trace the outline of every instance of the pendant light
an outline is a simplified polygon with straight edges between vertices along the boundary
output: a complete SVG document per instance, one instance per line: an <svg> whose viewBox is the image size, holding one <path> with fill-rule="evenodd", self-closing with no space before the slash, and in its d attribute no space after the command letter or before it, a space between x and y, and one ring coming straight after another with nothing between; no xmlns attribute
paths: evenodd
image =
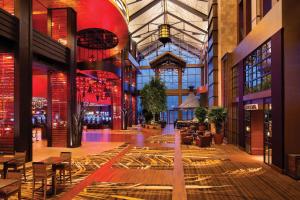
<svg viewBox="0 0 300 200"><path fill-rule="evenodd" d="M164 24L159 25L159 40L165 47L165 44L171 42L171 40L170 35L171 37L170 30L170 26L167 21L168 21L167 18L167 0L163 0L164 4L163 6L164 12Z"/></svg>

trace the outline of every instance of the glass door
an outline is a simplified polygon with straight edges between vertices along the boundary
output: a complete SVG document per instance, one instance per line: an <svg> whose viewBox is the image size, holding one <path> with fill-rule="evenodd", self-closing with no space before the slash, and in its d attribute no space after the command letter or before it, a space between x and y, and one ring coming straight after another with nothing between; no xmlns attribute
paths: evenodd
<svg viewBox="0 0 300 200"><path fill-rule="evenodd" d="M272 108L272 104L270 103L265 103L264 106L264 162L267 164L271 164L272 162L272 113L271 115Z"/></svg>
<svg viewBox="0 0 300 200"><path fill-rule="evenodd" d="M245 130L244 128L245 134L245 148L246 152L250 154L251 152L251 111L247 110L245 110L244 115L244 120Z"/></svg>

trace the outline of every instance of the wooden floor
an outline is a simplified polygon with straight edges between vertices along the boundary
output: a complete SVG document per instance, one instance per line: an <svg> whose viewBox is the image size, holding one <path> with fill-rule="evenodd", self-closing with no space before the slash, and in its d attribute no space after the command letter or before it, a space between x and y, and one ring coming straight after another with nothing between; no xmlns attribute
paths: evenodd
<svg viewBox="0 0 300 200"><path fill-rule="evenodd" d="M260 158L256 156L251 156L232 145L220 145L209 148L201 149L194 146L186 146L180 144L180 135L170 125L162 132L155 130L148 130L144 132L133 130L131 135L130 131L120 133L114 132L110 135L109 131L104 133L107 136L104 137L101 132L89 132L90 135L85 136L85 140L95 139L94 143L109 142L127 142L129 145L121 151L113 158L71 189L57 199L69 199L124 199L129 197L139 199L164 199L183 200L206 199L291 199L300 200L300 183L286 176L276 172L262 162Z"/></svg>

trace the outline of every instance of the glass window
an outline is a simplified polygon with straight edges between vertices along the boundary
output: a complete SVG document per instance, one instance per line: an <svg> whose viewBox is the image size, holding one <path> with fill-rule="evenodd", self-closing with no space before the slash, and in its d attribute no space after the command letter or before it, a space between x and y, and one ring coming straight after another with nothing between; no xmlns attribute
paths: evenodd
<svg viewBox="0 0 300 200"><path fill-rule="evenodd" d="M160 78L162 82L164 82L167 89L178 89L178 72L175 70L165 70L160 73Z"/></svg>
<svg viewBox="0 0 300 200"><path fill-rule="evenodd" d="M256 50L244 60L244 75L245 79L244 88L244 93L246 94L253 93L269 89L271 88L271 43L272 42L268 41Z"/></svg>
<svg viewBox="0 0 300 200"><path fill-rule="evenodd" d="M189 86L194 86L195 89L201 85L201 79L200 68L186 68L184 71L182 78L182 89L188 89Z"/></svg>
<svg viewBox="0 0 300 200"><path fill-rule="evenodd" d="M144 85L150 82L153 77L155 77L155 72L151 69L142 69L140 70L141 74L138 74L137 77L137 89L140 90L144 87Z"/></svg>

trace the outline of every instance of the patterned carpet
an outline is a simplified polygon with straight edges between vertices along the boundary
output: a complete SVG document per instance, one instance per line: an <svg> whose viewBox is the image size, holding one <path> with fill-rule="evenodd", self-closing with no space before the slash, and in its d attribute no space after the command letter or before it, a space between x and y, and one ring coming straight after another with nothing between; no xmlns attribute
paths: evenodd
<svg viewBox="0 0 300 200"><path fill-rule="evenodd" d="M158 144L174 144L175 142L175 136L173 135L167 134L169 135L157 135L149 137L147 140L149 143Z"/></svg>
<svg viewBox="0 0 300 200"><path fill-rule="evenodd" d="M172 186L147 185L140 184L126 183L114 183L98 182L94 183L86 188L76 196L75 200L118 200L122 199L123 200L145 200L143 199L152 200L172 200Z"/></svg>
<svg viewBox="0 0 300 200"><path fill-rule="evenodd" d="M68 182L67 181L66 188L62 189L58 189L57 193L58 192L56 197L47 197L47 199L55 199L71 188L76 184L83 180L84 179L89 175L99 168L119 153L125 148L129 145L125 144L114 149L100 153L101 154L91 155L87 155L86 157L73 159L72 164L72 185ZM22 183L22 199L32 199L32 167L28 167L26 171L27 177L27 181ZM35 199L41 199L41 192L36 192L35 197ZM37 188L41 186L42 185L37 184ZM11 198L12 199L17 199L16 196ZM50 180L49 180L48 184L52 181ZM60 187L58 186L58 188L62 188Z"/></svg>
<svg viewBox="0 0 300 200"><path fill-rule="evenodd" d="M245 162L234 162L227 158L228 153L221 148L212 148L184 147L183 145L182 149L184 165L185 181L188 200L209 199L235 199L239 200L258 199L262 200L273 199L281 199L296 200L300 199L300 189L294 181L257 162L249 162L249 159Z"/></svg>
<svg viewBox="0 0 300 200"><path fill-rule="evenodd" d="M160 147L161 148L143 147L135 147L132 149L126 154L122 158L119 162L113 165L113 167L117 168L134 169L146 169L167 170L172 170L174 166L174 149L170 148L166 148Z"/></svg>

